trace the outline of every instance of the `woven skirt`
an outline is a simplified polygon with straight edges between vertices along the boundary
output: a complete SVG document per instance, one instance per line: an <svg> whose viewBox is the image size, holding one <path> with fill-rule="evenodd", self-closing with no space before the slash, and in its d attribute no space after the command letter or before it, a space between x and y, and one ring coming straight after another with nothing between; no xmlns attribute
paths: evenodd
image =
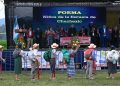
<svg viewBox="0 0 120 86"><path fill-rule="evenodd" d="M108 69L108 73L111 74L117 73L117 64L118 63L114 64L111 62L107 62Z"/></svg>
<svg viewBox="0 0 120 86"><path fill-rule="evenodd" d="M75 69L74 58L70 58L70 62L67 66L67 73L69 77L71 77L75 75Z"/></svg>

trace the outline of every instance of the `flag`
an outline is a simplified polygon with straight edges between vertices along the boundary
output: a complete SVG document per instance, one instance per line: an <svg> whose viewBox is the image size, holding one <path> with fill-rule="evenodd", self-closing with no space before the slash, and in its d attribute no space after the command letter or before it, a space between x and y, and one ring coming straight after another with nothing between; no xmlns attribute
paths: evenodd
<svg viewBox="0 0 120 86"><path fill-rule="evenodd" d="M18 20L17 22L17 17L15 17L14 25L13 30L13 39L16 45L18 41L18 37L19 33L16 33L15 30L18 29L19 29Z"/></svg>

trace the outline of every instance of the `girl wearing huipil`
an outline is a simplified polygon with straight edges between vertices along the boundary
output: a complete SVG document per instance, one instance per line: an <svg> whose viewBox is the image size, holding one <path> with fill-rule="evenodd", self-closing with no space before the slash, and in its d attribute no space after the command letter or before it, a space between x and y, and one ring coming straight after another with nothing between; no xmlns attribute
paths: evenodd
<svg viewBox="0 0 120 86"><path fill-rule="evenodd" d="M79 44L75 47L74 47L70 45L70 47L68 44L68 49L70 56L70 60L68 64L67 65L67 71L68 79L72 79L70 78L75 75L75 65L74 61L75 55L78 50L78 49L80 46L80 44Z"/></svg>
<svg viewBox="0 0 120 86"><path fill-rule="evenodd" d="M19 42L16 46L16 48L13 52L14 62L14 66L15 76L16 80L19 80L19 75L21 74L22 70L22 57L23 51L21 50L22 48L22 44L20 43Z"/></svg>
<svg viewBox="0 0 120 86"><path fill-rule="evenodd" d="M0 45L0 61L6 62L4 61L6 60L2 58L2 55L3 47L4 46ZM2 71L2 64L0 64L0 74ZM1 77L0 77L1 80L3 78Z"/></svg>

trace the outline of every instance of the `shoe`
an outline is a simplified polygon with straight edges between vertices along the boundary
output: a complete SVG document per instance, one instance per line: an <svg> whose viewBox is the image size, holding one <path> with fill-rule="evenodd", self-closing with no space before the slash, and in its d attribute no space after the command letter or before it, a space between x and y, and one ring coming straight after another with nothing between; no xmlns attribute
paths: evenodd
<svg viewBox="0 0 120 86"><path fill-rule="evenodd" d="M111 77L106 77L108 79Z"/></svg>
<svg viewBox="0 0 120 86"><path fill-rule="evenodd" d="M55 80L57 78L53 77L52 80Z"/></svg>
<svg viewBox="0 0 120 86"><path fill-rule="evenodd" d="M89 79L87 76L86 79Z"/></svg>
<svg viewBox="0 0 120 86"><path fill-rule="evenodd" d="M0 77L0 80L4 80L5 79Z"/></svg>
<svg viewBox="0 0 120 86"><path fill-rule="evenodd" d="M92 80L95 78L91 77L88 79Z"/></svg>
<svg viewBox="0 0 120 86"><path fill-rule="evenodd" d="M116 79L113 77L111 77L111 79Z"/></svg>
<svg viewBox="0 0 120 86"><path fill-rule="evenodd" d="M16 78L17 81L21 80L17 78Z"/></svg>
<svg viewBox="0 0 120 86"><path fill-rule="evenodd" d="M93 73L93 75L96 75L96 73Z"/></svg>
<svg viewBox="0 0 120 86"><path fill-rule="evenodd" d="M71 77L68 77L69 80L71 80Z"/></svg>
<svg viewBox="0 0 120 86"><path fill-rule="evenodd" d="M31 81L35 81L35 79L31 79Z"/></svg>

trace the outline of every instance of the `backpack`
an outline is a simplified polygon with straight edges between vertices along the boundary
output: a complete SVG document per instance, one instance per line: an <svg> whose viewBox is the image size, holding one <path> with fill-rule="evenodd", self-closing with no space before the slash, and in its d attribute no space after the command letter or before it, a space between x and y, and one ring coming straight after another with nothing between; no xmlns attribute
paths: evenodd
<svg viewBox="0 0 120 86"><path fill-rule="evenodd" d="M86 58L86 60L92 60L90 58L92 55L92 51L88 49L84 51L84 58Z"/></svg>
<svg viewBox="0 0 120 86"><path fill-rule="evenodd" d="M69 64L70 62L70 54L68 50L66 49L62 49L63 57L63 61L64 59L66 63Z"/></svg>
<svg viewBox="0 0 120 86"><path fill-rule="evenodd" d="M92 55L92 51L90 54L86 54L83 56L87 59Z"/></svg>
<svg viewBox="0 0 120 86"><path fill-rule="evenodd" d="M52 50L50 50L52 49L48 50L44 53L43 58L44 58L46 62L50 62L51 56L51 54Z"/></svg>

